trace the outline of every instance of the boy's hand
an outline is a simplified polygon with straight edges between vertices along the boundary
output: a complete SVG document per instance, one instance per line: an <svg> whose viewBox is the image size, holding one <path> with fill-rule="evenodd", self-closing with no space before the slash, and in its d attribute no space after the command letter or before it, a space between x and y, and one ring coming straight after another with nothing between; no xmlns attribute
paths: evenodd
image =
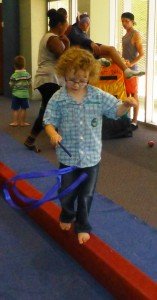
<svg viewBox="0 0 157 300"><path fill-rule="evenodd" d="M58 141L59 143L62 139L62 138L57 132L55 133L51 136L50 141L53 146L54 147L56 147L58 145Z"/></svg>

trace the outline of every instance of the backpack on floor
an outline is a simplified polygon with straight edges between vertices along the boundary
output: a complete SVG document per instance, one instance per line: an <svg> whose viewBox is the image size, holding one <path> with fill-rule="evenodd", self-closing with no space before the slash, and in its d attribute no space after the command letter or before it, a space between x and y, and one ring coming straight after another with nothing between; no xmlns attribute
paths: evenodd
<svg viewBox="0 0 157 300"><path fill-rule="evenodd" d="M132 137L133 134L131 124L130 118L126 117L121 117L120 119L116 120L111 119L104 117L103 116L102 134L102 138L103 140L107 139L124 138L128 137Z"/></svg>

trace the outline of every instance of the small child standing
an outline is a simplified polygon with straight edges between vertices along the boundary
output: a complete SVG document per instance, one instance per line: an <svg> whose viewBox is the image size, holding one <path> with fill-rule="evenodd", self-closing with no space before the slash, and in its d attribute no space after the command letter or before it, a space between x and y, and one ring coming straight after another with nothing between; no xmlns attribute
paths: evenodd
<svg viewBox="0 0 157 300"><path fill-rule="evenodd" d="M15 72L11 75L10 79L9 84L12 90L12 102L11 107L13 111L13 122L8 125L12 126L16 126L15 127L19 125L19 118L20 120L20 126L29 126L30 124L25 122L26 116L26 111L29 107L29 88L31 85L31 76L25 69L25 58L22 56L17 56L14 58L14 62Z"/></svg>
<svg viewBox="0 0 157 300"><path fill-rule="evenodd" d="M62 178L60 193L68 187L84 172L88 175L84 182L78 187L67 195L60 198L62 210L60 216L60 228L63 230L69 230L73 222L74 228L77 235L79 244L87 242L90 238L90 232L92 228L89 222L88 217L91 206L96 185L99 167L99 163L101 159L102 137L102 116L104 115L109 118L116 119L127 112L131 106L136 107L136 100L130 96L123 102L118 100L113 96L89 84L89 81L99 76L100 68L100 64L89 51L78 48L71 48L62 54L56 66L56 70L59 76L65 77L65 86L63 87L52 96L48 103L43 120L46 132L49 137L52 144L56 146L57 156L60 164L60 168L64 168L70 166L77 166L77 168L70 173L64 174ZM71 152L71 158L66 154L58 144L62 140L63 145Z"/></svg>

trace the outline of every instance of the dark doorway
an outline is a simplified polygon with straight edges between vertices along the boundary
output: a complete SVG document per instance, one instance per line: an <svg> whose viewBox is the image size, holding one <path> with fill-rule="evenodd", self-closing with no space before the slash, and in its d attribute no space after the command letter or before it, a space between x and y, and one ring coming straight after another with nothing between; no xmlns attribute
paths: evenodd
<svg viewBox="0 0 157 300"><path fill-rule="evenodd" d="M2 13L2 3L0 3L0 94L3 94L3 46L2 42L3 38L2 39L3 33L3 28Z"/></svg>

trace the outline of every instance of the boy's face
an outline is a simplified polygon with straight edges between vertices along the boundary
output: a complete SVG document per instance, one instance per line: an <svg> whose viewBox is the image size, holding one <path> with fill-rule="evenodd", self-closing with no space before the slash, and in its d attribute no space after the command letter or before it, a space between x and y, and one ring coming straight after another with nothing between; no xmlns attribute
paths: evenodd
<svg viewBox="0 0 157 300"><path fill-rule="evenodd" d="M69 72L68 71L65 78L66 84L66 86L68 90L74 91L76 92L84 89L86 86L89 80L89 72L80 69L76 72L73 70Z"/></svg>

